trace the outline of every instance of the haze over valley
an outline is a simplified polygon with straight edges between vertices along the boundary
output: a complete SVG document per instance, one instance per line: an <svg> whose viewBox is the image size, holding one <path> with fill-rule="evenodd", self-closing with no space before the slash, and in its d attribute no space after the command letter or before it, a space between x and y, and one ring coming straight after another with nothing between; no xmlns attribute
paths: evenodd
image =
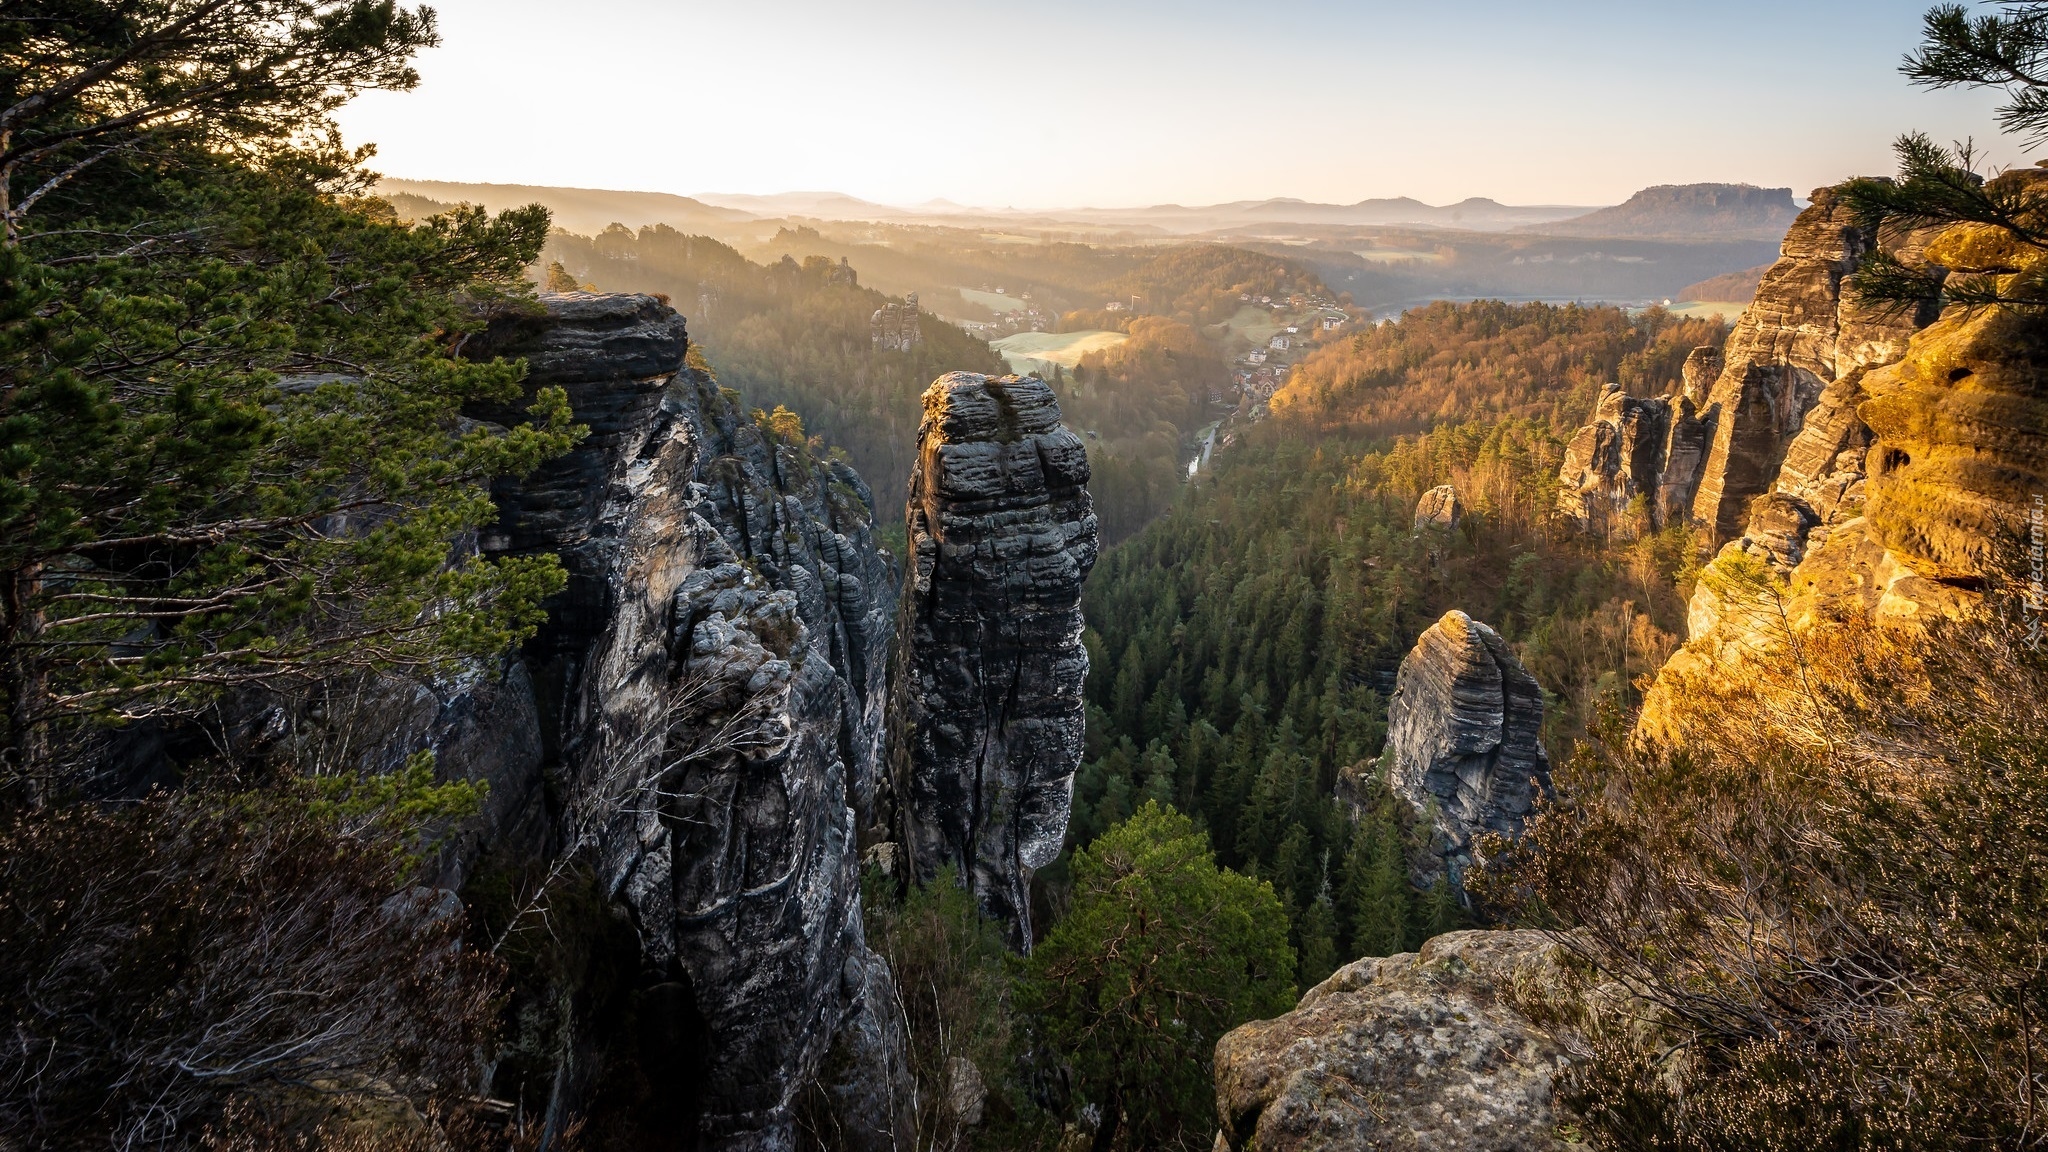
<svg viewBox="0 0 2048 1152"><path fill-rule="evenodd" d="M0 20L0 1152L1974 1152L2048 1144L2048 0L1644 3L847 0L19 0Z"/></svg>

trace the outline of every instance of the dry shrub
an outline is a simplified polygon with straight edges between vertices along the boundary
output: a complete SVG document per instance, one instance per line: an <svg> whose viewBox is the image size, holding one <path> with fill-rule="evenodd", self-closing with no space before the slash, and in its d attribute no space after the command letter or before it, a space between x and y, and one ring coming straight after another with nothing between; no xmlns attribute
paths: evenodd
<svg viewBox="0 0 2048 1152"><path fill-rule="evenodd" d="M2048 747L2040 723L2048 701L2048 655L2026 647L2024 626L1993 605L1982 617L1911 632L1840 619L1799 633L1793 643L1672 685L1663 742L1633 736L1619 716L1559 774L1561 796L1484 878L1483 892L1498 905L1538 909L1578 929L1570 938L1605 977L1623 982L1665 1025L1654 1040L1625 1029L1590 1036L1592 1058L1564 1080L1564 1094L1600 1148L1825 1149L2036 1147L2048 1142L2048 1042Z"/></svg>
<svg viewBox="0 0 2048 1152"><path fill-rule="evenodd" d="M492 1015L496 965L461 944L463 913L449 894L405 886L406 857L399 844L374 835L346 836L293 801L184 794L113 808L78 806L17 812L0 821L0 1126L20 1149L190 1148L232 1103L269 1118L376 1108L413 1112L456 1099L470 1086Z"/></svg>

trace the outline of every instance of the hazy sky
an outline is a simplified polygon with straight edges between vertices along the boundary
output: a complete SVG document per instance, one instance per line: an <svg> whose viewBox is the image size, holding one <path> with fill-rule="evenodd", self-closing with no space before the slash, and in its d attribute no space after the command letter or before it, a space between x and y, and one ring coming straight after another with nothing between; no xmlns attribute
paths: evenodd
<svg viewBox="0 0 2048 1152"><path fill-rule="evenodd" d="M976 206L1117 206L1289 196L1336 202L1406 194L1439 204L1479 194L1511 203L1612 204L1645 184L1735 180L1807 190L1854 174L1890 171L1889 142L1903 129L1992 139L1991 95L1916 90L1896 72L1929 0L1575 0L1305 0L1283 4L1165 0L435 0L445 45L421 58L422 86L411 94L369 94L342 114L350 139L379 144L378 169L392 176L694 193L835 190L900 205L941 197ZM2001 139L1993 157L2015 163L2020 151Z"/></svg>

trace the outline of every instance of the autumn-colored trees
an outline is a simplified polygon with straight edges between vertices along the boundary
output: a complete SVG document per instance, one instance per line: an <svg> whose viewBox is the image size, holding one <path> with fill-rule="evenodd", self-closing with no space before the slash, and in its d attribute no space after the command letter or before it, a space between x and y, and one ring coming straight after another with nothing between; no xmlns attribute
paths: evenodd
<svg viewBox="0 0 2048 1152"><path fill-rule="evenodd" d="M1581 537L1551 519L1563 443L1587 414L1603 371L1632 372L1638 388L1657 391L1678 378L1678 345L1719 331L1619 311L1483 304L1434 306L1309 357L1295 375L1325 381L1221 454L1187 498L1129 541L1104 553L1085 595L1091 656L1088 756L1075 784L1074 843L1082 844L1155 798L1202 821L1223 863L1270 880L1288 910L1306 977L1327 974L1316 952L1327 936L1333 962L1411 945L1458 920L1442 899L1408 884L1406 858L1423 854L1408 806L1387 796L1374 777L1394 669L1418 633L1449 607L1463 608L1501 629L1553 697L1545 736L1562 753L1604 699L1629 700L1632 678L1659 667L1682 627L1684 602L1675 578L1689 554L1683 542L1659 536L1605 543ZM1469 511L1457 533L1421 538L1411 528L1416 497L1442 482L1457 485ZM1455 393L1477 413L1402 436ZM1363 814L1334 799L1341 778Z"/></svg>

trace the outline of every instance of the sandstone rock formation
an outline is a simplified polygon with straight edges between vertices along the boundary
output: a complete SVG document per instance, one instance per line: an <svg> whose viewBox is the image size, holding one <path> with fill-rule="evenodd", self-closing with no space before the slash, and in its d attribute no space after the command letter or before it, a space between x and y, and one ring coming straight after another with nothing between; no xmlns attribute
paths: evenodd
<svg viewBox="0 0 2048 1152"><path fill-rule="evenodd" d="M1400 666L1388 711L1389 780L1394 790L1422 811L1433 811L1454 871L1482 832L1519 833L1537 795L1549 789L1549 761L1539 738L1543 717L1542 691L1495 630L1454 609L1425 631Z"/></svg>
<svg viewBox="0 0 2048 1152"><path fill-rule="evenodd" d="M1658 491L1665 522L1690 522L1719 549L1691 599L1690 639L1668 662L1645 702L1640 732L1658 738L1668 701L1696 675L1713 676L1836 612L1901 623L1972 611L1980 589L2013 563L2035 494L2048 490L2048 331L2037 318L2000 310L1886 313L1857 302L1850 283L1860 262L1876 247L1949 276L2009 276L2036 258L1973 226L1933 233L1859 229L1824 189L1801 219L1724 353L1696 351L1674 396ZM1496 993L1553 983L1557 957L1544 937L1522 933L1459 933L1432 940L1418 956L1359 961L1309 993L1293 1014L1233 1031L1217 1047L1217 1079L1223 1143L1234 1149L1563 1148L1548 1092L1554 1070L1583 1050L1577 1037L1535 1026ZM1388 733L1404 793L1451 813L1463 776L1416 770L1437 755L1456 765L1460 731L1484 734L1493 720L1493 673L1462 621L1444 638L1425 637L1403 666ZM1620 414L1609 393L1564 481L1611 508L1619 480L1649 490L1620 460ZM1461 712L1453 667L1473 667L1466 724L1428 719ZM1633 1002L1611 1024L1656 1028L1657 1013ZM2048 172L2032 169L1998 179L2048 181ZM1603 1001L1571 991L1594 1014Z"/></svg>
<svg viewBox="0 0 2048 1152"><path fill-rule="evenodd" d="M1585 527L1603 531L1616 522L1639 495L1645 499L1645 513L1655 521L1673 415L1671 403L1663 398L1639 398L1626 395L1616 383L1604 387L1592 423L1582 428L1568 444L1560 474L1563 484L1559 497L1559 510Z"/></svg>
<svg viewBox="0 0 2048 1152"><path fill-rule="evenodd" d="M1701 510L1718 491L1711 526L1726 541L1704 572L1689 604L1688 641L1671 659L1644 703L1643 730L1661 731L1666 691L1686 678L1781 646L1816 619L1848 612L1899 624L1970 611L1988 580L2010 564L2034 494L2048 484L2048 352L2037 320L2005 310L1888 313L1862 304L1828 271L1871 243L1950 276L2009 276L2023 257L1991 230L1973 226L1911 232L1882 228L1874 240L1840 224L1825 236L1808 228L1805 249L1795 252L1791 237L1774 289L1775 333L1747 326L1730 339L1731 356L1776 356L1775 380L1796 377L1817 390L1794 424L1779 420L1752 458L1759 478L1701 488ZM1739 516L1731 518L1728 492L1751 489ZM2002 181L2045 181L2048 171L2008 172ZM1833 322L1792 323L1832 312Z"/></svg>
<svg viewBox="0 0 2048 1152"><path fill-rule="evenodd" d="M952 863L990 915L1006 925L1013 947L1029 948L1029 876L1056 858L1065 832L1073 778L1083 750L1083 683L1087 670L1079 592L1098 552L1096 519L1087 490L1088 460L1080 439L1062 427L1052 389L1037 378L952 373L927 389L907 513L910 551L901 608L899 667L891 710L892 782L898 839L920 881Z"/></svg>
<svg viewBox="0 0 2048 1152"><path fill-rule="evenodd" d="M556 1037L546 1115L557 1124L589 1102L598 1068L635 1064L655 1099L640 1121L694 1126L704 1148L780 1148L790 1143L793 1099L839 1040L850 1086L901 1069L900 1033L872 1015L889 979L862 939L856 866L857 808L878 772L892 579L870 536L871 500L850 469L809 459L803 446L777 443L731 408L709 380L684 367L684 321L652 297L574 293L544 298L546 318L512 322L489 334L484 351L528 357L530 386L562 385L590 435L573 453L496 492L503 519L481 544L489 553L557 552L570 580L501 692L530 686L535 758L557 798L552 838L561 851L587 853L638 945L616 963L631 973L638 1036L609 1035L572 1015ZM494 780L524 771L525 762L465 756L453 742L442 753L443 770ZM620 1010L575 987L546 990L595 1013ZM480 419L515 420L516 411L474 413Z"/></svg>
<svg viewBox="0 0 2048 1152"><path fill-rule="evenodd" d="M1560 949L1545 933L1526 931L1456 932L1433 938L1417 953L1355 961L1306 993L1295 1010L1276 1019L1245 1024L1217 1044L1215 1067L1221 1147L1262 1152L1377 1152L1397 1149L1415 1152L1561 1152L1566 1148L1552 1100L1552 1079L1569 1061L1570 1045L1532 1022L1504 996L1510 990L1564 986Z"/></svg>
<svg viewBox="0 0 2048 1152"><path fill-rule="evenodd" d="M1880 249L1908 259L1921 260L1929 233L1859 226L1831 189L1820 189L1785 237L1781 258L1764 276L1754 300L1722 349L1698 349L1687 359L1679 392L1669 397L1635 399L1604 391L1592 423L1575 436L1561 472L1560 510L1587 528L1605 529L1635 494L1650 494L1651 527L1690 522L1716 545L1743 536L1752 500L1778 489L1807 502L1819 524L1831 514L1815 504L1837 505L1860 474L1863 429L1854 412L1864 371L1900 357L1911 334L1932 316L1863 306L1846 287L1865 258ZM1653 449L1640 433L1632 444L1624 444L1629 421L1642 428L1662 427L1661 449Z"/></svg>
<svg viewBox="0 0 2048 1152"><path fill-rule="evenodd" d="M1435 487L1424 493L1418 502L1413 523L1413 531L1419 534L1426 531L1454 531L1463 518L1465 509L1455 486L1446 484Z"/></svg>

